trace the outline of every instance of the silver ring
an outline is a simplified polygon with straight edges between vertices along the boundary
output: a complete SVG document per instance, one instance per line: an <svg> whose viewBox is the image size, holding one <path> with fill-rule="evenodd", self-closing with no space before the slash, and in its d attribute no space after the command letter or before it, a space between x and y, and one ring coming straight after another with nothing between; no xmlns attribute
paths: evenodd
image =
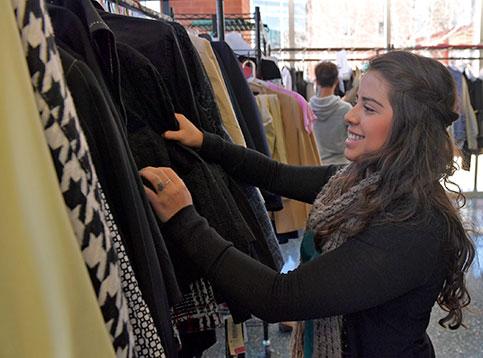
<svg viewBox="0 0 483 358"><path fill-rule="evenodd" d="M166 186L171 182L173 181L169 178L168 177L168 181L167 179L164 183L161 181L159 181L156 186L157 191L159 192L163 191Z"/></svg>

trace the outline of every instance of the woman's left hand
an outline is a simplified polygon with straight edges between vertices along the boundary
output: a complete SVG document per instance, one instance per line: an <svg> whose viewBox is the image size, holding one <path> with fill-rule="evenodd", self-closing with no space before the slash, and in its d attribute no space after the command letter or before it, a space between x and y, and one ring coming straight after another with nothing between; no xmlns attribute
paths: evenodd
<svg viewBox="0 0 483 358"><path fill-rule="evenodd" d="M167 221L183 208L192 204L192 198L190 193L183 182L171 168L161 167L145 167L140 171L140 175L150 182L155 189L155 191L145 186L144 187L147 196L159 218L163 223Z"/></svg>

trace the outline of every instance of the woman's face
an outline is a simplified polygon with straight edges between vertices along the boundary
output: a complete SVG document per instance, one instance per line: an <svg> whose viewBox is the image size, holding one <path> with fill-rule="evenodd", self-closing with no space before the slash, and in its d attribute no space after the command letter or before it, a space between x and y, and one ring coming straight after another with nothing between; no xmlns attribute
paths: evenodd
<svg viewBox="0 0 483 358"><path fill-rule="evenodd" d="M351 161L356 161L363 155L376 152L381 149L388 138L393 120L393 111L389 101L389 85L385 79L376 71L369 71L362 77L358 93L357 102L353 109L346 114L345 119L348 129L348 137L345 143L345 149L344 153L346 158Z"/></svg>

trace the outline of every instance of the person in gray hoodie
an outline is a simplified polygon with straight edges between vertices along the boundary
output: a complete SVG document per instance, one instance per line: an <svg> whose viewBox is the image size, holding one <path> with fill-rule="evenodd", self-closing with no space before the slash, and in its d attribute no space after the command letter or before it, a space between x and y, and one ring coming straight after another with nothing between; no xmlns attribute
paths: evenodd
<svg viewBox="0 0 483 358"><path fill-rule="evenodd" d="M336 86L338 85L338 70L336 65L330 62L325 61L318 64L315 69L316 83L318 88L317 95L310 98L309 103L317 118L314 124L314 134L319 152L320 159L323 165L349 163L344 155L345 143L347 136L346 124L344 118L345 114L351 110L352 106L334 94Z"/></svg>

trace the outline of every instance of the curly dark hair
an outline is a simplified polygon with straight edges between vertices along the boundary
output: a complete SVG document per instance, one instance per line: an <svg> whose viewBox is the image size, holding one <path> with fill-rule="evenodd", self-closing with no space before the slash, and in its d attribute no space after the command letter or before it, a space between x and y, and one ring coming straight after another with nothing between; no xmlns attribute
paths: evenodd
<svg viewBox="0 0 483 358"><path fill-rule="evenodd" d="M465 276L474 258L475 252L474 245L461 220L459 209L466 203L459 187L449 179L457 168L454 158L456 151L446 126L455 116L456 92L454 80L448 70L439 61L402 51L394 51L373 58L370 62L368 71L377 72L390 86L389 98L393 111L393 123L389 137L380 151L366 155L350 165L346 173L336 184L347 190L370 172L379 172L381 177L380 182L366 189L358 203L331 222L315 237L319 248L330 234L337 230L341 223L355 216L366 223L410 222L415 225L429 221L431 213L436 211L444 217L447 226L444 243L448 258L447 267L447 275L437 301L441 308L447 312L446 316L439 321L440 325L454 329L462 326L462 309L470 303L471 299L465 284ZM348 235L353 236L365 228L358 227Z"/></svg>

